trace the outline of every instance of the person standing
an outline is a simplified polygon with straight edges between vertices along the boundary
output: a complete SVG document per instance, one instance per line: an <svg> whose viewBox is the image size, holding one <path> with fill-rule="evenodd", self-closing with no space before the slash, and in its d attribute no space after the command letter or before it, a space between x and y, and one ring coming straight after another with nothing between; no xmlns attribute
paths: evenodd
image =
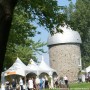
<svg viewBox="0 0 90 90"><path fill-rule="evenodd" d="M49 88L48 79L46 75L45 78L45 88Z"/></svg>
<svg viewBox="0 0 90 90"><path fill-rule="evenodd" d="M64 76L64 81L67 88L68 88L68 77L66 76Z"/></svg>
<svg viewBox="0 0 90 90"><path fill-rule="evenodd" d="M60 76L59 83L60 88L64 88L65 86L65 82L62 76L61 78Z"/></svg>
<svg viewBox="0 0 90 90"><path fill-rule="evenodd" d="M43 84L45 82L41 79L43 78L40 78L40 90L44 89L43 88Z"/></svg>
<svg viewBox="0 0 90 90"><path fill-rule="evenodd" d="M9 90L10 88L10 82L8 81L5 82L6 85L5 90Z"/></svg>
<svg viewBox="0 0 90 90"><path fill-rule="evenodd" d="M16 90L16 82L14 78L12 81L12 89L15 90Z"/></svg>
<svg viewBox="0 0 90 90"><path fill-rule="evenodd" d="M33 85L34 87L33 83L33 79L31 77L28 81L28 88L29 90L33 90Z"/></svg>
<svg viewBox="0 0 90 90"><path fill-rule="evenodd" d="M43 89L45 89L45 78L44 77L42 78L43 82Z"/></svg>
<svg viewBox="0 0 90 90"><path fill-rule="evenodd" d="M20 81L19 82L20 86L20 90L23 90L23 81L21 77L20 76Z"/></svg>
<svg viewBox="0 0 90 90"><path fill-rule="evenodd" d="M36 85L36 90L40 90L40 85L39 87L40 83L40 80L38 76L37 76L35 81Z"/></svg>
<svg viewBox="0 0 90 90"><path fill-rule="evenodd" d="M33 77L33 90L36 90L36 86L35 77Z"/></svg>

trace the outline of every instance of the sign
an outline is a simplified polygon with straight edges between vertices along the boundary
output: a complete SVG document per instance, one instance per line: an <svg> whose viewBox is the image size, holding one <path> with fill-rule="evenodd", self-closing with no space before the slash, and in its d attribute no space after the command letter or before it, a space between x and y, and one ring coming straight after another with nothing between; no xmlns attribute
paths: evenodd
<svg viewBox="0 0 90 90"><path fill-rule="evenodd" d="M8 75L16 74L16 72L7 72L7 76Z"/></svg>

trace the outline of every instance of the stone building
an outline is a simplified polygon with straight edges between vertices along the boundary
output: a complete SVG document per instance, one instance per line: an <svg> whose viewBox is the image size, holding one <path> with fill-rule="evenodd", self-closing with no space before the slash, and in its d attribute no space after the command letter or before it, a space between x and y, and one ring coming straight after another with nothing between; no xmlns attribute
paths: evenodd
<svg viewBox="0 0 90 90"><path fill-rule="evenodd" d="M51 36L49 36L48 41L49 52L50 66L54 69L56 69L57 73L58 76L60 77L64 77L66 74L68 77L69 81L74 81L78 80L78 74L81 69L82 69L81 56L81 52L80 48L81 40L79 33L76 31L70 29L72 28L65 26L63 27L59 27L62 31L63 29L63 33L57 33Z"/></svg>

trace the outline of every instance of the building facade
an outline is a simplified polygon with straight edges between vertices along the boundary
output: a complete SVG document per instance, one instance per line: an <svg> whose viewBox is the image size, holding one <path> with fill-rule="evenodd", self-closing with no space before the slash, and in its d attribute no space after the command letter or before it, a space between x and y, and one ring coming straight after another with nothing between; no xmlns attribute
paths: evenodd
<svg viewBox="0 0 90 90"><path fill-rule="evenodd" d="M48 41L49 52L50 62L50 66L57 71L58 76L61 77L65 77L63 76L67 75L70 82L79 80L78 79L78 74L81 69L82 69L81 56L81 52L80 48L81 40L79 33L76 31L71 30L69 27L65 26L63 27L59 27L62 31L63 29L63 33L57 33L52 36L49 36Z"/></svg>

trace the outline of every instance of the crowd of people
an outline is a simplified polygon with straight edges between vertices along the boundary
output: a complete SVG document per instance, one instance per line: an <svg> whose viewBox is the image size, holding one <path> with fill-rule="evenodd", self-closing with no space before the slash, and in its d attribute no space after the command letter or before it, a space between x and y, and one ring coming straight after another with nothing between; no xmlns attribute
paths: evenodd
<svg viewBox="0 0 90 90"><path fill-rule="evenodd" d="M60 77L58 77L54 78L54 87L55 87L58 88L56 87L61 88L68 88L69 86L68 81L68 77L66 75L63 77L58 78Z"/></svg>
<svg viewBox="0 0 90 90"><path fill-rule="evenodd" d="M7 81L6 82L6 90L43 90L45 88L50 88L51 83L49 82L49 78L45 76L46 77L40 77L40 78L36 76L37 77L35 77L21 78L21 76L17 82L16 79L12 79L12 81L11 82ZM59 77L61 78L55 77L53 80L53 84L55 88L68 88L69 87L68 82L68 77L66 76L62 77Z"/></svg>
<svg viewBox="0 0 90 90"><path fill-rule="evenodd" d="M90 72L86 73L85 71L82 75L81 71L78 75L78 83L87 82L87 83L90 82Z"/></svg>
<svg viewBox="0 0 90 90"><path fill-rule="evenodd" d="M44 88L49 88L49 83L47 78L43 77L39 78L39 77L34 78L36 77L25 78L27 79L23 78L20 77L19 81L18 82L14 79L13 78L11 82L7 81L6 82L6 90L42 90Z"/></svg>

